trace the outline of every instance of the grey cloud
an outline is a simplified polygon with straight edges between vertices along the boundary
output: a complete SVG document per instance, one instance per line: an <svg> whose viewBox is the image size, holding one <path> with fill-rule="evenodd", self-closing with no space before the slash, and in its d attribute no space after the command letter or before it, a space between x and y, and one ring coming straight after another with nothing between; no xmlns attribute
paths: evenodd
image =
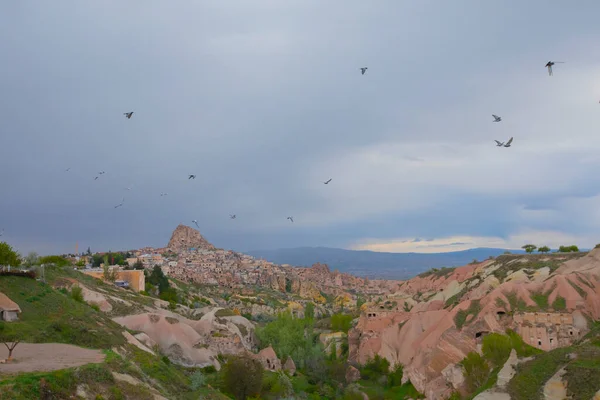
<svg viewBox="0 0 600 400"><path fill-rule="evenodd" d="M362 1L239 1L175 4L153 1L109 1L98 3L38 3L8 2L0 7L0 33L0 53L6 61L0 80L0 182L0 229L5 228L4 238L23 251L69 251L77 241L81 248L112 249L166 244L173 227L197 218L204 234L220 246L240 249L318 245L342 246L365 237L436 237L460 234L504 236L525 223L514 215L514 208L529 201L562 207L565 195L593 195L590 174L583 173L567 185L553 186L550 174L546 191L537 196L513 192L481 193L474 188L429 187L419 171L437 158L418 150L396 155L410 162L404 173L424 181L399 187L408 194L422 191L435 200L423 210L377 210L377 191L398 182L371 183L370 216L349 214L317 227L303 226L301 217L291 227L285 216L311 214L317 219L326 218L334 191L347 191L343 178L314 167L328 160L333 166L346 152L393 141L440 145L464 160L472 157L463 145L516 135L515 150L532 136L531 141L560 141L559 131L544 133L543 119L558 118L563 131L585 111L568 110L559 102L561 83L575 75L579 66L597 66L600 57L571 45L581 38L598 39L597 21L600 5L590 1L573 6L536 1L487 4L473 0L448 3L383 1L375 4ZM508 92L495 81L506 75L546 86L538 98L545 106L512 114L505 111L521 93ZM572 161L582 154L578 147L555 157L556 166L574 174L592 166ZM562 56L568 60L550 81L542 66L548 59ZM503 116L503 123L495 127L489 120L492 112ZM576 220L564 229L587 228ZM121 116L124 111L135 111L131 121ZM107 173L95 182L93 178L100 169ZM346 202L351 203L359 195L349 192ZM370 68L363 77L358 69L365 64ZM321 181L333 176L332 184L324 187ZM228 219L229 212L239 215L235 222ZM186 179L191 172L199 177L192 182ZM125 196L124 207L113 208ZM550 41L546 26L554 27Z"/></svg>

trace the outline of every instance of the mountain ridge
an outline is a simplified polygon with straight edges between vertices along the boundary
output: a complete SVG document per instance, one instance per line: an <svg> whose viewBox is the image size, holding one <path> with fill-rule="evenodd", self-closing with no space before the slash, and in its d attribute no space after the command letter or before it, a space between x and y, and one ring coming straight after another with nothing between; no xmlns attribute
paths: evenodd
<svg viewBox="0 0 600 400"><path fill-rule="evenodd" d="M318 262L327 264L330 268L355 275L365 277L387 279L402 279L409 278L432 268L453 267L464 265L469 263L476 259L480 261L487 258L501 255L508 251L514 254L525 254L524 250L514 250L495 248L476 248L458 251L438 253L423 253L411 252L405 253L377 252L369 250L353 250L319 246L315 247L302 247L245 251L244 253L256 258L263 258L268 261L278 264L287 264L299 267L306 267Z"/></svg>

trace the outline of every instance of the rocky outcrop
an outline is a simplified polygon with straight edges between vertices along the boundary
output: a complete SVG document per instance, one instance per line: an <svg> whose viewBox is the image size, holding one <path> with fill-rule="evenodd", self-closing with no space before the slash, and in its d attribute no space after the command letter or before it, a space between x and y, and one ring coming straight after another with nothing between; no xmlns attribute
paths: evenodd
<svg viewBox="0 0 600 400"><path fill-rule="evenodd" d="M275 352L271 346L269 346L258 353L256 357L262 364L265 369L269 371L277 371L281 370L281 362L277 356Z"/></svg>
<svg viewBox="0 0 600 400"><path fill-rule="evenodd" d="M342 353L342 343L347 339L347 334L343 332L333 332L329 333L322 333L319 335L319 339L324 348L325 354L331 354L335 346L335 351L336 357L340 357Z"/></svg>
<svg viewBox="0 0 600 400"><path fill-rule="evenodd" d="M499 371L497 381L497 386L500 388L504 388L516 373L515 366L518 362L516 350L512 349L508 359L505 363L501 370Z"/></svg>
<svg viewBox="0 0 600 400"><path fill-rule="evenodd" d="M543 391L543 395L545 400L562 400L567 399L567 393L566 382L562 379L566 372L565 368L562 368L554 374L552 378L548 380L544 386Z"/></svg>
<svg viewBox="0 0 600 400"><path fill-rule="evenodd" d="M377 304L372 303L363 309L357 325L348 334L349 361L362 364L377 354L389 360L392 365L399 363L404 366L404 377L429 398L444 399L462 385L462 373L456 365L471 351L481 351L481 341L486 334L493 332L504 333L508 327L520 334L525 342L543 350L571 345L589 331L588 318L600 320L600 248L587 254L519 255L508 255L458 268L431 272L401 283L398 290ZM499 385L504 385L514 373L515 353L499 374ZM480 394L481 398L501 398L506 395L495 391ZM523 312L527 307L539 311Z"/></svg>
<svg viewBox="0 0 600 400"><path fill-rule="evenodd" d="M215 247L204 238L200 233L200 232L188 226L183 225L179 225L173 232L167 247L169 250L177 253L191 249L206 250L215 250Z"/></svg>
<svg viewBox="0 0 600 400"><path fill-rule="evenodd" d="M292 376L295 375L296 371L296 366L292 358L290 357L289 356L283 366L283 370Z"/></svg>
<svg viewBox="0 0 600 400"><path fill-rule="evenodd" d="M350 383L355 382L361 379L361 375L359 370L353 366L349 365L347 369L345 375L346 381Z"/></svg>
<svg viewBox="0 0 600 400"><path fill-rule="evenodd" d="M168 356L172 362L188 367L203 367L211 365L215 366L215 368L220 369L220 365L216 358L216 353L204 348L198 348L197 346L202 343L202 338L190 325L183 323L171 323L163 315L146 313L131 316L115 318L114 321L132 330L141 331L147 334L159 347L162 353Z"/></svg>

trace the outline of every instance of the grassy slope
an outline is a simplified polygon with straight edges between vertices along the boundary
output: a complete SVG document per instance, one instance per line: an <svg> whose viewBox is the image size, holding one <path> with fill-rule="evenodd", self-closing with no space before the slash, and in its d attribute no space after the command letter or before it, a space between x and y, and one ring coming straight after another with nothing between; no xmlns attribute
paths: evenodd
<svg viewBox="0 0 600 400"><path fill-rule="evenodd" d="M560 368L565 367L567 372L563 378L567 383L568 394L575 399L590 399L600 388L600 323L596 323L591 332L578 344L563 348L559 348L539 355L533 360L517 366L517 373L508 384L508 390L513 400L528 400L543 399L542 391L545 384Z"/></svg>
<svg viewBox="0 0 600 400"><path fill-rule="evenodd" d="M115 381L111 372L125 373L149 384L169 399L197 399L200 395L221 400L223 396L212 390L204 388L194 392L190 390L190 375L196 370L176 366L159 356L154 356L126 343L122 333L125 330L103 313L96 311L86 303L80 303L50 285L26 278L16 277L0 277L0 290L18 304L22 311L19 321L4 324L6 333L16 333L24 342L45 343L58 342L105 350L107 357L104 363L44 373L30 373L0 377L0 399L23 400L41 397L41 378L47 382L47 389L54 399L72 398L80 384L88 385L88 393L100 393L107 399L152 399L150 391L143 387ZM65 278L76 278L95 291L100 288L118 297L141 304L149 300L143 296L116 288L69 269L46 271L48 283L55 283ZM123 357L114 352L112 348L118 348ZM18 360L18 346L14 355Z"/></svg>

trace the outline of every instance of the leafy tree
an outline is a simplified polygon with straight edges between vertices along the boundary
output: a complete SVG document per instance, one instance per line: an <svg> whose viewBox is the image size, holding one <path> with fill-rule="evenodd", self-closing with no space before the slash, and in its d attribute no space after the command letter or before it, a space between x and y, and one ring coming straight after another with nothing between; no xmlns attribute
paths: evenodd
<svg viewBox="0 0 600 400"><path fill-rule="evenodd" d="M0 266L5 265L15 267L21 264L21 260L19 254L13 250L11 246L4 242L0 242Z"/></svg>
<svg viewBox="0 0 600 400"><path fill-rule="evenodd" d="M279 314L276 320L268 324L263 328L257 328L256 334L263 347L272 346L280 359L291 357L296 361L304 358L302 353L306 346L305 330L304 321L292 317L289 310Z"/></svg>
<svg viewBox="0 0 600 400"><path fill-rule="evenodd" d="M314 315L315 317L314 309L314 305L312 302L308 302L305 307L304 316L305 320L310 323L310 322L314 321Z"/></svg>
<svg viewBox="0 0 600 400"><path fill-rule="evenodd" d="M35 252L31 252L24 258L23 263L26 267L31 267L38 264L39 260L39 255Z"/></svg>
<svg viewBox="0 0 600 400"><path fill-rule="evenodd" d="M403 368L401 364L399 363L398 362L394 370L390 372L390 373L388 377L388 385L391 387L397 386L401 386L402 384L403 372Z"/></svg>
<svg viewBox="0 0 600 400"><path fill-rule="evenodd" d="M263 367L259 361L246 355L237 357L231 357L225 365L223 369L223 379L226 390L233 395L236 400L245 400L250 397L258 395L262 389Z"/></svg>
<svg viewBox="0 0 600 400"><path fill-rule="evenodd" d="M522 245L522 250L523 248L526 252L526 253L530 254L537 249L537 246L536 246L532 244L527 244L523 246Z"/></svg>
<svg viewBox="0 0 600 400"><path fill-rule="evenodd" d="M103 256L102 256L98 254L94 254L92 257L92 267L95 268L99 268L100 266L103 262Z"/></svg>
<svg viewBox="0 0 600 400"><path fill-rule="evenodd" d="M341 314L334 314L331 318L331 329L334 331L341 331L346 333L349 331L353 317L351 315Z"/></svg>
<svg viewBox="0 0 600 400"><path fill-rule="evenodd" d="M573 245L569 246L560 246L558 251L561 252L565 253L568 252L579 252L579 250L577 246L576 245Z"/></svg>
<svg viewBox="0 0 600 400"><path fill-rule="evenodd" d="M90 247L88 247L86 254L89 256L93 255L92 254Z"/></svg>
<svg viewBox="0 0 600 400"><path fill-rule="evenodd" d="M61 256L57 255L51 255L49 256L45 256L40 258L39 261L40 264L52 264L58 267L63 267L71 265L71 262L65 258Z"/></svg>
<svg viewBox="0 0 600 400"><path fill-rule="evenodd" d="M107 263L104 263L103 270L103 277L105 281L110 282L114 282L117 278L117 270L114 268L111 269Z"/></svg>
<svg viewBox="0 0 600 400"><path fill-rule="evenodd" d="M361 374L365 379L370 380L375 380L380 377L388 374L389 372L390 363L386 358L382 357L377 353L374 358L369 359L361 369Z"/></svg>
<svg viewBox="0 0 600 400"><path fill-rule="evenodd" d="M168 279L164 274L160 266L156 264L147 278L147 281L158 288L160 293L167 291L170 287Z"/></svg>
<svg viewBox="0 0 600 400"><path fill-rule="evenodd" d="M20 342L20 340L15 332L10 332L6 327L6 322L0 322L0 341L5 345L8 350L8 361L12 361L12 355L15 348Z"/></svg>
<svg viewBox="0 0 600 400"><path fill-rule="evenodd" d="M547 246L542 246L538 248L538 252L543 253L547 253L551 251L551 249Z"/></svg>
<svg viewBox="0 0 600 400"><path fill-rule="evenodd" d="M133 269L136 270L144 270L144 265L142 261L138 259L133 265Z"/></svg>

